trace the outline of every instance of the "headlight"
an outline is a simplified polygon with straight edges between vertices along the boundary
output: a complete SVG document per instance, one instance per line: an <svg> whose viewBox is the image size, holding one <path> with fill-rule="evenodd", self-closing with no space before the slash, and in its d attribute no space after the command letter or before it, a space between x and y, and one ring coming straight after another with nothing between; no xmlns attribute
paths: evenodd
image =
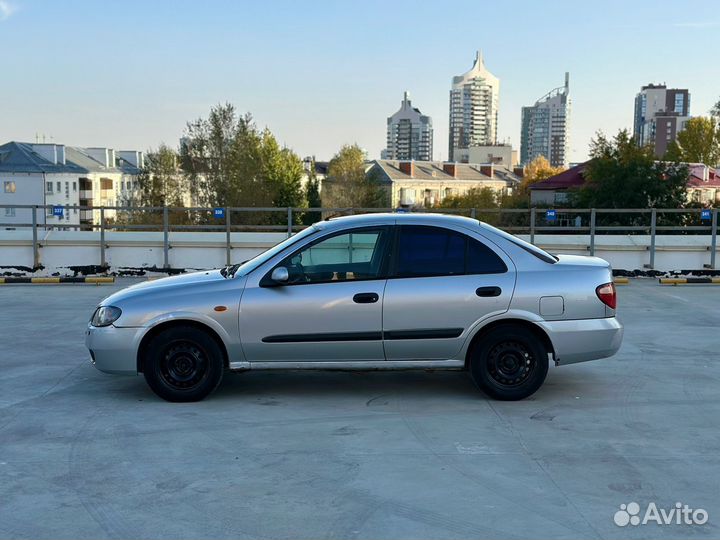
<svg viewBox="0 0 720 540"><path fill-rule="evenodd" d="M91 319L92 326L99 327L109 326L121 316L122 312L120 308L112 306L102 306L97 308Z"/></svg>

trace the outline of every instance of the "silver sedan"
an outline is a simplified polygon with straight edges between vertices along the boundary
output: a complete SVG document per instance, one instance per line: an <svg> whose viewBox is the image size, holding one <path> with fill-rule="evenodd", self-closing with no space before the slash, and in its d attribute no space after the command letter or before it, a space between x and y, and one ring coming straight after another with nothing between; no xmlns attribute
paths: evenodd
<svg viewBox="0 0 720 540"><path fill-rule="evenodd" d="M624 329L616 318L616 293L609 264L600 258L550 254L507 233L473 219L431 214L375 214L340 218L317 223L247 262L218 270L198 272L135 285L111 295L99 304L88 325L86 341L94 365L103 372L118 374L142 374L153 391L170 402L202 400L218 386L225 370L282 369L466 369L483 393L500 400L518 400L531 395L543 384L550 362L561 365L612 356L620 346Z"/></svg>

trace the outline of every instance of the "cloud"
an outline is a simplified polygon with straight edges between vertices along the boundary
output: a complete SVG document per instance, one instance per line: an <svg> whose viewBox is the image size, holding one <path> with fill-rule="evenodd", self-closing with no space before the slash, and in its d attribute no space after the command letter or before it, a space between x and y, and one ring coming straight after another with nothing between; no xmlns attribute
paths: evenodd
<svg viewBox="0 0 720 540"><path fill-rule="evenodd" d="M0 0L0 21L4 21L14 14L18 10L17 6L11 3L6 0Z"/></svg>

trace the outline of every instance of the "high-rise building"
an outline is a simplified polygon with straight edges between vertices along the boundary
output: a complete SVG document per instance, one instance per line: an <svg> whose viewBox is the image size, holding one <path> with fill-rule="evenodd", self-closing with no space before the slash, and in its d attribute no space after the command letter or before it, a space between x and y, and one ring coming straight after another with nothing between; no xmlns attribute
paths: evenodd
<svg viewBox="0 0 720 540"><path fill-rule="evenodd" d="M634 137L639 146L649 145L653 146L656 156L662 157L665 153L669 144L676 139L677 134L684 129L685 124L690 117L690 95L688 89L669 89L664 85L649 84L642 87L635 99L634 124Z"/></svg>
<svg viewBox="0 0 720 540"><path fill-rule="evenodd" d="M534 105L522 108L521 123L521 152L520 161L524 165L540 155L545 156L553 167L567 167L568 163L570 103L569 94L569 73L565 72L565 86L555 88L536 101Z"/></svg>
<svg viewBox="0 0 720 540"><path fill-rule="evenodd" d="M412 107L408 92L405 91L401 107L397 112L387 119L387 145L382 154L383 159L412 160L430 161L433 157L433 134L432 119L428 116L422 115L419 109Z"/></svg>
<svg viewBox="0 0 720 540"><path fill-rule="evenodd" d="M453 77L450 93L449 114L449 159L454 162L456 149L464 149L474 146L494 145L497 141L497 129L499 94L499 79L490 73L485 67L481 51L478 51L472 68L462 75Z"/></svg>

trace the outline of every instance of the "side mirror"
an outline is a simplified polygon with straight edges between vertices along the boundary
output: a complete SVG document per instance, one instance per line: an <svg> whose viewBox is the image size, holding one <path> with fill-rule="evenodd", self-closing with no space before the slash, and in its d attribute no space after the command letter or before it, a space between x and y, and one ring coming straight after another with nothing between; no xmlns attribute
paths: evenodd
<svg viewBox="0 0 720 540"><path fill-rule="evenodd" d="M277 267L272 271L271 278L272 281L279 284L288 282L289 278L289 273L287 267Z"/></svg>

